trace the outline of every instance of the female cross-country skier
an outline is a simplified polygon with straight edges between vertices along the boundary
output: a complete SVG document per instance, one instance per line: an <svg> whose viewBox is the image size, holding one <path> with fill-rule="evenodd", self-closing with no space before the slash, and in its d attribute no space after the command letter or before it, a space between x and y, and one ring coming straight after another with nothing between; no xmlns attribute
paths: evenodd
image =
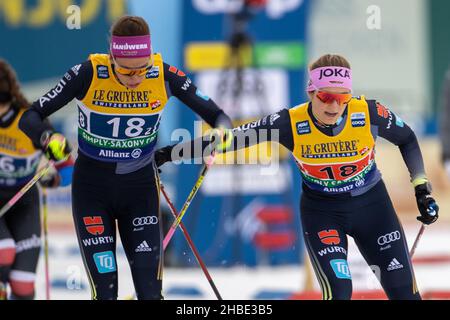
<svg viewBox="0 0 450 320"><path fill-rule="evenodd" d="M353 237L361 253L376 275L389 299L420 299L404 233L374 159L375 155L375 141L378 135L398 146L411 176L420 215L417 220L429 225L438 219L438 206L430 194L431 190L425 172L422 156L416 136L409 126L390 110L375 100L352 96L352 72L346 59L338 55L324 55L310 66L310 79L307 89L310 101L292 108L283 110L254 122L239 127L227 132L224 140L212 143L201 137L205 149L221 151L231 151L265 141L277 141L293 153L302 176L301 219L306 246L322 291L323 299L350 299L352 295L352 279L347 260L347 235ZM193 141L159 149L156 153L157 166L169 161L188 158L187 148L192 147L198 142Z"/></svg>
<svg viewBox="0 0 450 320"><path fill-rule="evenodd" d="M11 290L10 299L18 300L33 299L35 295L35 278L41 243L40 203L39 192L36 184L13 206L0 218L0 301L7 298L7 284L9 283ZM0 209L35 175L42 156L41 146L33 143L18 127L20 117L30 106L20 89L14 70L7 62L0 60ZM53 188L59 186L65 186L71 183L73 161L71 157L67 159L55 164L57 170L45 176L39 180L41 186ZM51 130L50 124L47 120L42 126Z"/></svg>
<svg viewBox="0 0 450 320"><path fill-rule="evenodd" d="M92 299L117 299L118 289L118 276L116 258L116 220L121 240L130 266L137 299L162 299L162 278L161 219L159 211L159 189L153 154L155 149L162 113L170 97L175 96L199 115L212 127L231 127L231 121L213 101L199 91L189 78L180 70L164 62L160 54L152 52L149 26L143 18L132 16L123 16L111 28L110 54L91 54L88 60L69 69L56 87L36 101L24 115L19 126L35 143L58 142L53 133L42 126L43 120L75 98L78 108L78 156L75 164L72 189L73 216L80 248L92 291Z"/></svg>

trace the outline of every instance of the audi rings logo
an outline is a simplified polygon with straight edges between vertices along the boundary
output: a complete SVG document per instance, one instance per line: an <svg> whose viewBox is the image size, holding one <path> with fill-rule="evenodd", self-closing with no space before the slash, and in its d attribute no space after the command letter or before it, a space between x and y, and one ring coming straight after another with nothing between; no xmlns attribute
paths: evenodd
<svg viewBox="0 0 450 320"><path fill-rule="evenodd" d="M382 236L378 238L378 241L377 241L380 246L383 246L392 242L399 240L401 238L401 234L399 231L395 231L388 234Z"/></svg>
<svg viewBox="0 0 450 320"><path fill-rule="evenodd" d="M149 225L153 225L158 223L158 217L154 216L148 216L144 217L139 217L134 219L133 222L133 226L137 227L142 226Z"/></svg>

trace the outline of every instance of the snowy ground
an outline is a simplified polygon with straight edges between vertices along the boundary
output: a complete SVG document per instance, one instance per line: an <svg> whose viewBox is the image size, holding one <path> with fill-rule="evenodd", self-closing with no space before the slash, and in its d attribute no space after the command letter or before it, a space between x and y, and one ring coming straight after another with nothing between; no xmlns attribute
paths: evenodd
<svg viewBox="0 0 450 320"><path fill-rule="evenodd" d="M228 268L209 268L211 275L224 299L248 300L253 299L288 299L291 295L302 291L305 284L305 274L303 266L294 265L283 267L269 267L247 268L242 267ZM75 234L67 231L51 231L49 240L50 246L50 275L52 284L51 293L51 299L74 300L90 298L90 291L84 269L77 246ZM415 270L418 283L421 292L432 290L450 290L450 259L445 259L450 257L450 225L446 222L440 225L428 227L423 236L416 252ZM213 292L200 268L183 269L165 268L163 290L166 299L215 299ZM349 250L349 261L353 279L355 291L361 290L365 291L380 288L375 278L365 264L358 252L354 243L350 239ZM119 298L129 297L133 292L131 277L123 251L118 249L119 289ZM37 299L45 299L45 285L44 262L42 255L38 268L37 293ZM419 228L419 223L408 223L405 228L409 245L411 246ZM441 257L435 262L422 262L427 258L435 259ZM318 286L314 277L313 282L317 290Z"/></svg>

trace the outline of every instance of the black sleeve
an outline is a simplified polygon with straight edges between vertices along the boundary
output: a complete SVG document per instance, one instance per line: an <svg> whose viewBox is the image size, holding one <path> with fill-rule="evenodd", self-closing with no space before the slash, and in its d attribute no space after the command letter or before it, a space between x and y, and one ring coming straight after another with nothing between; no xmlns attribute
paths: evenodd
<svg viewBox="0 0 450 320"><path fill-rule="evenodd" d="M230 119L217 105L213 100L205 95L195 86L190 78L183 72L174 67L164 63L164 75L169 97L173 95L186 105L197 114L213 128L221 126L228 128L232 128L232 123Z"/></svg>
<svg viewBox="0 0 450 320"><path fill-rule="evenodd" d="M86 94L90 86L93 76L93 69L90 61L85 62L75 66L68 70L55 87L48 92L33 103L30 109L25 112L19 122L19 127L33 142L34 146L41 146L41 136L45 131L49 131L48 126L42 121L47 117L60 109L75 98L82 99Z"/></svg>
<svg viewBox="0 0 450 320"><path fill-rule="evenodd" d="M278 143L282 145L292 152L294 148L294 143L290 117L288 109L283 110L257 120L232 129L232 141L230 145L227 149L219 152L229 152L245 148L256 145L260 143L269 141ZM193 158L200 158L211 153L213 149L217 146L218 142L205 136L188 142L184 142L173 146L172 160L177 160ZM202 153L195 153L199 151Z"/></svg>
<svg viewBox="0 0 450 320"><path fill-rule="evenodd" d="M293 136L289 112L286 108L280 111L264 117L258 120L243 125L233 129L233 141L232 150L236 150L249 147L266 141L277 142L285 147L292 152L294 148Z"/></svg>
<svg viewBox="0 0 450 320"><path fill-rule="evenodd" d="M43 132L45 131L54 132L55 130L51 123L50 122L48 118L47 118L42 121L42 126ZM38 149L42 149L43 147L41 141L32 141L34 147Z"/></svg>
<svg viewBox="0 0 450 320"><path fill-rule="evenodd" d="M399 117L387 108L374 100L368 100L371 125L375 130L379 136L398 146L411 177L411 181L417 178L425 177L425 172L423 159L419 144L416 136L412 129Z"/></svg>

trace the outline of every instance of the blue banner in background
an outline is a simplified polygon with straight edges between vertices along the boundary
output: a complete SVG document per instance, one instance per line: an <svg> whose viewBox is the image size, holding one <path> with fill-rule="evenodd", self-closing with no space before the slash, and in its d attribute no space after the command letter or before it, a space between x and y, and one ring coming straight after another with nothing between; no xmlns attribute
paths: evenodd
<svg viewBox="0 0 450 320"><path fill-rule="evenodd" d="M0 2L0 33L2 41L0 48L0 57L8 61L15 69L21 82L27 82L62 76L70 67L87 59L90 53L108 53L108 35L111 24L126 12L126 0L60 0L56 1L22 0L8 0ZM76 27L79 19L80 29ZM78 8L70 7L77 4ZM78 9L80 14L77 18Z"/></svg>
<svg viewBox="0 0 450 320"><path fill-rule="evenodd" d="M191 0L183 2L183 23L184 67L201 91L199 95L211 97L234 121L235 126L301 103L304 98L306 27L306 23L309 1L295 0L248 1L246 6L242 1L222 1ZM215 266L296 264L303 262L303 249L299 217L300 176L287 150L280 150L279 168L271 173L264 173L264 165L225 165L218 161L211 169L185 217L184 222L206 263ZM177 188L177 207L181 207L197 178L201 166L184 164L179 173ZM181 235L177 233L174 242L175 260L178 265L194 265L194 259ZM247 158L260 161L263 157L253 148L244 153ZM186 124L198 119L191 112L183 110L181 117Z"/></svg>
<svg viewBox="0 0 450 320"><path fill-rule="evenodd" d="M0 5L0 35L2 42L0 49L0 58L6 60L15 70L21 84L30 85L24 87L25 95L30 99L34 99L58 83L53 79L62 77L69 68L86 60L91 53L108 53L109 31L112 23L127 12L127 0L1 0ZM48 190L48 202L52 212L70 213L71 203L70 187ZM70 122L71 107L66 107L60 111L61 117L51 117L52 125L56 130L65 134L74 143L75 139L71 137L76 119ZM33 92L28 91L32 85Z"/></svg>

